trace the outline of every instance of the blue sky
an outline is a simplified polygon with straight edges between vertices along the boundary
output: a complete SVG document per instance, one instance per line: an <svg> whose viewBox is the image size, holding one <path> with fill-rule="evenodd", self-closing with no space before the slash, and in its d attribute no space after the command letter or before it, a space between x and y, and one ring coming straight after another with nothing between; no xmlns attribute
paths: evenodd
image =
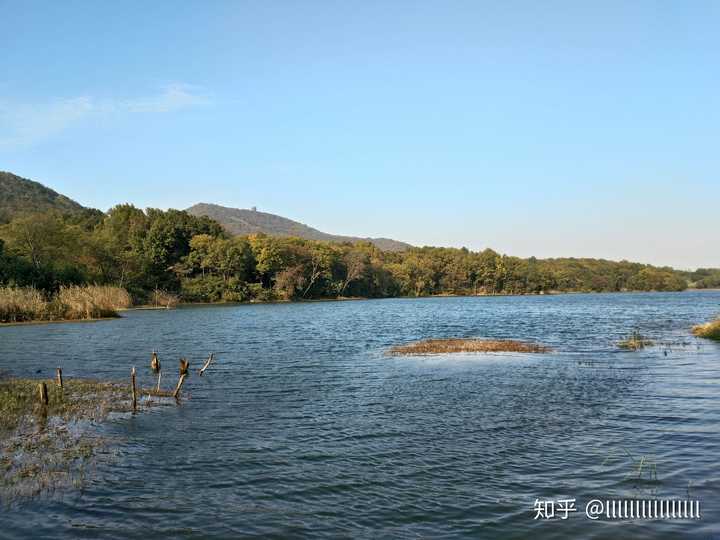
<svg viewBox="0 0 720 540"><path fill-rule="evenodd" d="M274 212L332 233L390 237L421 245L486 247L521 256L593 256L687 267L720 266L717 234L720 229L720 4L716 2L350 1L41 2L0 0L0 169L38 180L86 205L104 209L126 200L140 207L183 208L200 201Z"/></svg>

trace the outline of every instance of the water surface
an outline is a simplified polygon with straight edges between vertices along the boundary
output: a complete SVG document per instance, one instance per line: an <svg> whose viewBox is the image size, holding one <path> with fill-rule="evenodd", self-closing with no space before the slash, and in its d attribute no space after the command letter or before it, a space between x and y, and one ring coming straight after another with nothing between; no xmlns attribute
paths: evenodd
<svg viewBox="0 0 720 540"><path fill-rule="evenodd" d="M126 378L135 364L144 385L150 385L149 359L152 349L159 350L169 384L174 383L178 356L188 356L196 369L211 351L218 359L203 378L191 375L182 405L157 409L104 424L101 429L122 441L114 462L100 465L83 490L23 502L0 510L0 537L145 538L150 531L156 538L501 538L712 537L720 534L720 345L690 337L688 327L720 313L720 292L572 295L537 297L440 298L187 308L171 311L135 311L113 321L0 328L0 367L20 376L51 373L62 365L65 377ZM596 497L688 497L702 500L703 520L692 522L593 523L583 516L584 503ZM388 346L428 337L480 337L536 340L557 349L548 355L499 354L426 357L386 357ZM566 521L534 521L534 499L576 498L579 511ZM664 345L633 353L619 351L614 343L636 328ZM627 478L633 466L625 452L652 457L657 466L658 482Z"/></svg>

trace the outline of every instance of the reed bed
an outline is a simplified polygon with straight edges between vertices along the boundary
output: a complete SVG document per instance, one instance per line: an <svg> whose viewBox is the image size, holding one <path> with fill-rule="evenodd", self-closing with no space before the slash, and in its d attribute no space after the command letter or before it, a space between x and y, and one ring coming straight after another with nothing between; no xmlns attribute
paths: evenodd
<svg viewBox="0 0 720 540"><path fill-rule="evenodd" d="M64 319L90 319L117 316L117 310L127 308L132 305L130 296L125 289L112 286L87 285L83 286L65 286L61 287L56 297L57 302L61 305Z"/></svg>
<svg viewBox="0 0 720 540"><path fill-rule="evenodd" d="M64 286L54 295L47 297L40 291L32 287L0 287L0 323L12 323L34 321L72 320L92 319L117 316L117 310L127 308L132 305L131 297L125 289L112 286L85 285L81 286Z"/></svg>
<svg viewBox="0 0 720 540"><path fill-rule="evenodd" d="M49 304L41 292L32 287L0 287L0 322L22 322L32 320L40 319L49 313Z"/></svg>
<svg viewBox="0 0 720 540"><path fill-rule="evenodd" d="M715 320L704 324L697 325L693 327L692 331L694 335L699 337L716 340L720 341L720 318Z"/></svg>
<svg viewBox="0 0 720 540"><path fill-rule="evenodd" d="M387 353L391 355L425 355L455 353L482 353L505 352L536 353L546 353L553 350L545 345L521 341L511 340L470 339L452 338L450 339L430 339L393 347Z"/></svg>

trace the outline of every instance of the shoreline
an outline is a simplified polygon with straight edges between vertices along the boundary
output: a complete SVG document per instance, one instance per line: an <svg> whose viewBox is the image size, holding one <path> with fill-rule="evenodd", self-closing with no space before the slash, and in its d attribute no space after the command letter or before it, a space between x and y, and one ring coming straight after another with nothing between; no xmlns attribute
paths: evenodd
<svg viewBox="0 0 720 540"><path fill-rule="evenodd" d="M639 294L662 293L709 292L719 292L720 288L697 289L689 288L682 291L606 291L602 292L594 291L550 291L542 293L513 293L479 294L466 295L462 294L439 294L423 296L398 296L378 298L366 297L348 297L290 300L257 301L237 302L182 302L172 307L142 305L118 309L118 315L113 317L107 317L87 319L73 319L39 320L12 322L0 322L0 328L15 326L72 323L90 323L115 320L123 318L121 313L131 311L164 311L196 307L210 307L233 306L289 304L335 302L382 300L396 299L449 298L480 298L503 297L518 297L529 296L536 297L587 294L591 295L604 294Z"/></svg>
<svg viewBox="0 0 720 540"><path fill-rule="evenodd" d="M118 316L84 319L67 319L45 320L36 320L12 322L0 322L0 328L4 327L32 325L54 324L77 323L92 323L104 321L116 320L122 318L119 314ZM126 310L118 310L119 312Z"/></svg>

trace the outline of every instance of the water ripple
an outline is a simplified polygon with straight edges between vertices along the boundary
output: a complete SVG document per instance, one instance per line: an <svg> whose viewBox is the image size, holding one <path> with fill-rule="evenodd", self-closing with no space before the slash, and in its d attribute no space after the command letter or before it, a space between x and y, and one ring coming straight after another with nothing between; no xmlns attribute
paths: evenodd
<svg viewBox="0 0 720 540"><path fill-rule="evenodd" d="M148 352L157 349L169 374L179 356L188 356L196 369L212 350L218 360L204 377L190 376L183 405L110 421L102 428L122 441L116 460L100 466L83 491L19 503L3 514L1 535L12 537L143 538L150 532L160 538L503 538L706 537L717 533L720 511L714 504L720 483L716 457L720 448L720 346L691 338L687 328L716 314L720 307L720 292L684 293L430 299L203 307L164 312L130 312L121 320L101 323L0 328L0 367L21 375L48 373L61 364L66 377L126 378L132 365L137 365L142 385L152 384ZM706 501L704 521L691 523L590 523L579 515L561 524L533 521L534 498L685 497L689 490ZM383 355L388 346L423 338L459 336L537 340L557 349L550 355L495 354L404 358ZM618 351L614 343L636 329L665 345L636 353ZM643 455L657 466L657 480L637 477L637 461Z"/></svg>

